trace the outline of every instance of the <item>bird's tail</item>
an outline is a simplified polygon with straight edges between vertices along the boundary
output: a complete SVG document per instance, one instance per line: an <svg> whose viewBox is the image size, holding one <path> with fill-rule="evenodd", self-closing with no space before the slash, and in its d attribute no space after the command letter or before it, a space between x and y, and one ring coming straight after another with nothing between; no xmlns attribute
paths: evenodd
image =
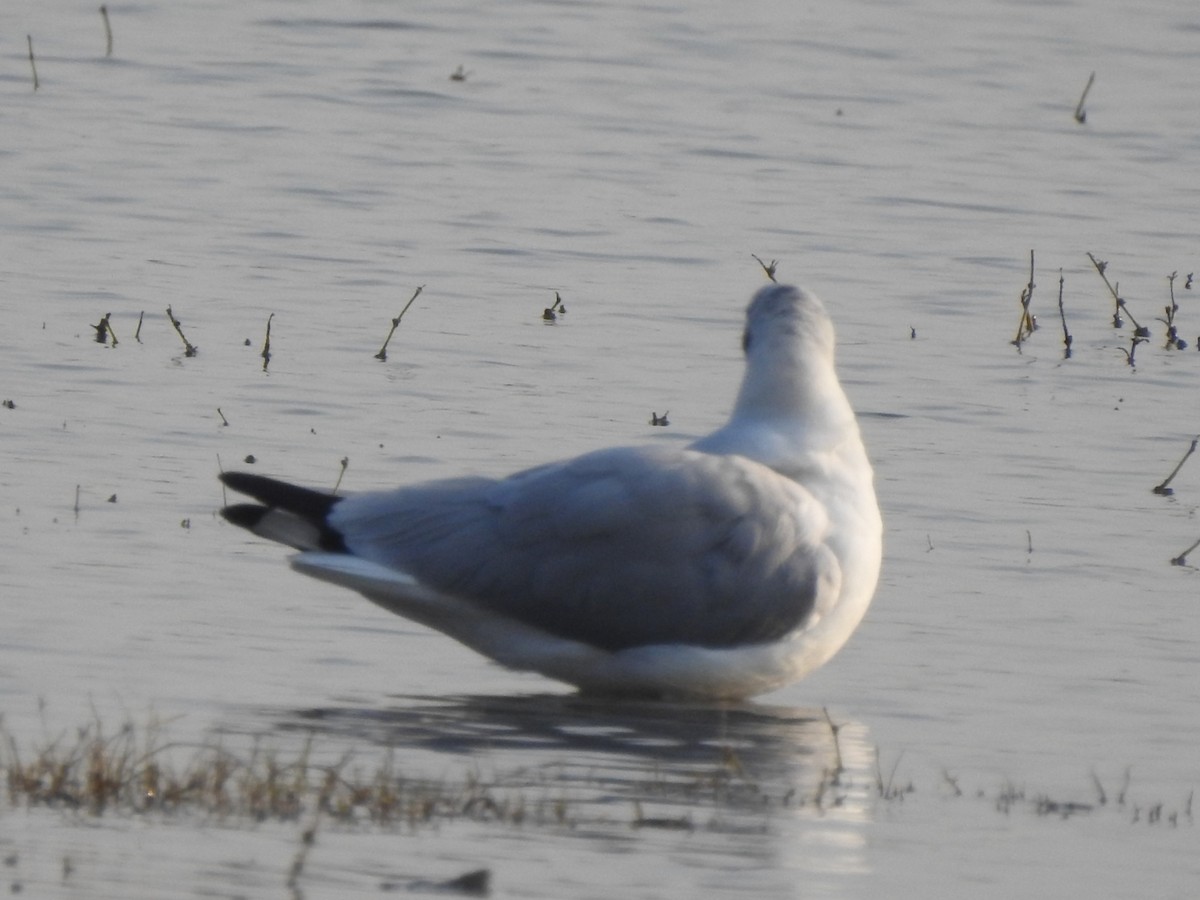
<svg viewBox="0 0 1200 900"><path fill-rule="evenodd" d="M233 490L251 497L260 502L229 505L221 509L221 515L227 520L260 536L303 551L348 552L343 537L328 521L328 515L341 498L333 494L302 487L275 479L242 472L229 472L220 474L221 481Z"/></svg>

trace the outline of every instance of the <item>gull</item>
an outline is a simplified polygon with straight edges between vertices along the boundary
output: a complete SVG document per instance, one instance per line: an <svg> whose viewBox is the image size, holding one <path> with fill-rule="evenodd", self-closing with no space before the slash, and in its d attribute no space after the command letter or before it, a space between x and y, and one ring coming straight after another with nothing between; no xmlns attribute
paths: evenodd
<svg viewBox="0 0 1200 900"><path fill-rule="evenodd" d="M534 671L592 693L695 699L742 699L779 688L804 676L836 654L860 623L874 594L881 564L882 526L870 465L856 418L834 370L834 327L820 299L804 289L773 284L758 291L748 305L743 342L746 363L741 387L727 425L685 447L612 447L519 472L506 478L463 477L340 496L253 474L230 471L219 476L228 487L257 501L224 507L224 519L299 551L290 561L293 569L356 591L385 609L437 630L511 669Z"/></svg>

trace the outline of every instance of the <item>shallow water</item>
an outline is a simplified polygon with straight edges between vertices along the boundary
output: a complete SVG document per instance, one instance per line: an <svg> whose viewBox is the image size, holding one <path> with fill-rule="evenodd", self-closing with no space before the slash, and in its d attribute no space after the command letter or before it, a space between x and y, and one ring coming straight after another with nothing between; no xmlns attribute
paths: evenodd
<svg viewBox="0 0 1200 900"><path fill-rule="evenodd" d="M1197 436L1200 320L1184 277L1196 267L1199 15L1190 3L1063 3L758 5L282 3L111 4L115 56L105 59L101 17L63 2L5 4L0 55L0 395L0 584L0 710L7 733L32 745L87 722L162 719L179 742L259 737L290 749L312 733L323 754L395 752L428 778L481 768L536 793L556 765L587 827L456 822L400 835L368 828L322 831L301 882L310 895L369 893L489 866L497 895L571 897L680 894L857 897L955 895L1188 896L1199 872L1188 799L1198 779L1197 569L1169 563L1199 537L1200 460L1184 464L1169 498L1152 494ZM763 279L752 252L825 297L839 328L841 369L874 459L887 531L883 580L874 607L850 646L814 677L726 715L580 708L542 678L502 671L446 640L286 570L280 550L247 540L218 519L217 469L245 466L311 483L352 489L480 470L492 474L612 443L690 440L721 423L738 384L741 306ZM53 894L69 854L75 892L156 896L280 894L298 842L294 822L246 826L3 810L0 836L12 880ZM729 815L712 795L667 797L661 816L691 816L692 831L631 827L633 800L645 782L687 780L731 744L770 797L811 795L829 765L824 706L843 729L848 798L835 808L777 804ZM1130 326L1111 328L1112 303L1086 252L1106 260L1132 315L1153 332L1129 366ZM1019 351L1011 343L1033 248L1038 330ZM1186 351L1164 349L1162 312L1172 271ZM373 359L399 309L422 284L383 361ZM1074 354L1064 361L1057 305L1059 269ZM1049 815L1036 797L1093 805L1090 813ZM120 344L95 344L91 326L108 312ZM164 314L169 305L200 354L188 358ZM550 327L540 317L556 289L569 311ZM41 86L32 92L24 34L32 36ZM877 771L913 792L879 798ZM1084 126L1072 113L1092 70ZM258 355L272 313L270 367ZM667 410L671 428L649 428L650 413Z"/></svg>

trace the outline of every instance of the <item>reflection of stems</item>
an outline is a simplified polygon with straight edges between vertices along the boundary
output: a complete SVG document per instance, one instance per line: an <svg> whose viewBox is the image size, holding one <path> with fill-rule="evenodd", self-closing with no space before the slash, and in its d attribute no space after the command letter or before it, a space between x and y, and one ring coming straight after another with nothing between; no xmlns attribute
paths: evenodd
<svg viewBox="0 0 1200 900"><path fill-rule="evenodd" d="M1084 108L1086 97L1095 79L1095 72L1092 72L1083 91L1075 110L1074 117L1078 123L1083 124L1086 122L1086 112Z"/></svg>
<svg viewBox="0 0 1200 900"><path fill-rule="evenodd" d="M1189 457L1196 451L1198 442L1200 444L1200 436L1193 439L1189 448L1176 466L1164 481L1157 485L1153 489L1153 493L1164 495L1168 495L1174 492L1168 486L1178 473Z"/></svg>
<svg viewBox="0 0 1200 900"><path fill-rule="evenodd" d="M839 777L844 770L839 743L839 733L841 726L835 724L830 716L826 707L822 707L822 711L824 715L831 732L833 739L835 759L835 768L832 774L832 781L834 784L838 783Z"/></svg>

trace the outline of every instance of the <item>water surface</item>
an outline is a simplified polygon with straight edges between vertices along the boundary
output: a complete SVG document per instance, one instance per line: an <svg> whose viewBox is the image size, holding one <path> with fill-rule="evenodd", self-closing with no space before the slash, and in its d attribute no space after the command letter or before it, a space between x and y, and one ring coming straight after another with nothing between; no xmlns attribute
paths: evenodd
<svg viewBox="0 0 1200 900"><path fill-rule="evenodd" d="M1184 278L1196 267L1199 15L1190 3L949 4L452 4L215 2L109 5L116 40L109 60L97 12L61 2L9 3L0 14L0 312L0 481L1 709L6 732L33 746L90 721L164 720L179 743L261 738L291 752L311 735L330 759L351 748L368 765L390 746L416 775L459 777L475 767L536 793L556 771L589 825L458 823L412 832L323 830L300 883L312 895L355 896L489 866L495 893L525 896L888 896L1189 895L1198 874L1189 799L1198 777L1196 568L1169 563L1199 537L1200 462L1185 464L1169 498L1152 493L1196 436L1200 319ZM823 671L746 709L696 715L579 708L542 678L502 671L442 638L285 569L283 555L220 522L217 469L244 466L314 484L354 489L468 472L498 473L612 443L691 440L720 424L738 386L741 307L764 278L751 253L825 297L840 331L839 363L875 463L887 530L883 580L873 609L853 642ZM4 809L0 829L14 881L54 892L70 855L77 892L156 896L277 896L297 848L299 824L231 825ZM630 826L642 785L728 770L730 746L773 802L728 813L712 793L668 797L662 818L691 816L692 830ZM811 800L830 764L825 707L844 728L846 799L834 808L782 803L788 791ZM1112 301L1085 253L1104 259L1133 316L1153 332L1129 366L1130 324L1112 329ZM1012 345L1033 248L1039 330L1019 349ZM1184 351L1163 348L1169 273L1174 271ZM426 287L379 362L387 327L419 284ZM1059 271L1074 354L1064 360L1057 304ZM1092 805L1089 813L1049 816L1038 798ZM119 345L95 344L92 326L109 312ZM557 289L569 312L550 327L540 315ZM165 317L170 306L199 354L190 358ZM25 35L33 38L40 86L32 91ZM1091 71L1085 125L1072 114ZM879 797L879 776L913 791ZM258 354L272 313L270 368ZM650 412L667 410L671 428L649 428Z"/></svg>

